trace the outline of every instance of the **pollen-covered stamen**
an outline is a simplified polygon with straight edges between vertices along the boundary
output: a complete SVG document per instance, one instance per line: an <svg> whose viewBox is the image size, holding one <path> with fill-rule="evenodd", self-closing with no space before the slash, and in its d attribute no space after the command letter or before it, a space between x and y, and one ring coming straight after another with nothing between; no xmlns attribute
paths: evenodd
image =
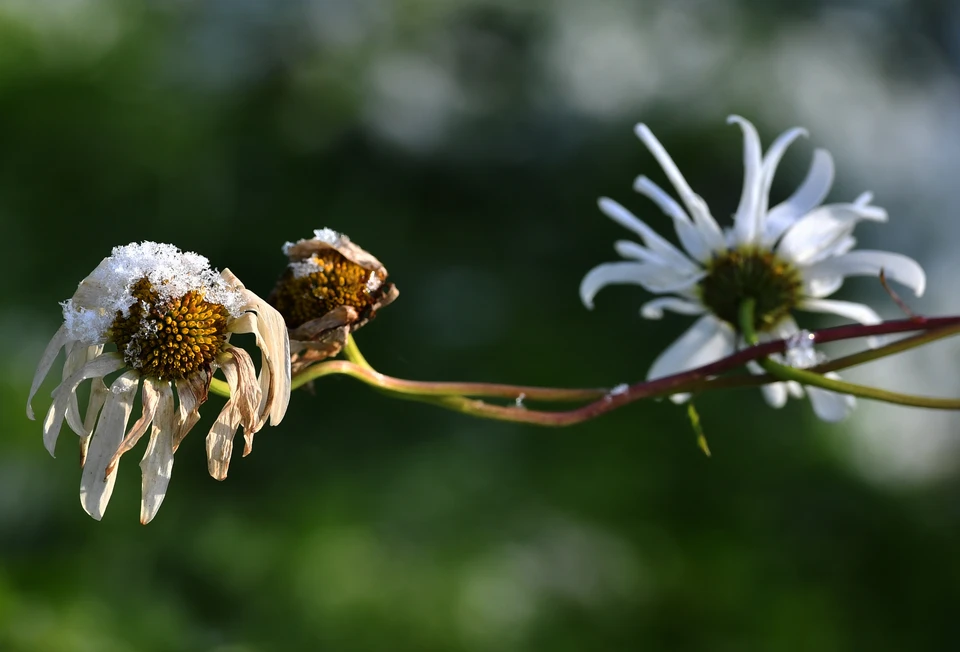
<svg viewBox="0 0 960 652"><path fill-rule="evenodd" d="M226 342L226 324L230 313L223 305L206 301L202 292L190 291L180 297L162 298L147 278L142 278L132 286L130 293L136 300L126 315L118 311L110 330L111 338L129 366L139 370L146 376L164 380L175 380L188 377L199 371L208 369Z"/></svg>
<svg viewBox="0 0 960 652"><path fill-rule="evenodd" d="M362 314L376 304L382 293L386 276L382 271L368 269L351 261L333 249L325 249L304 260L291 263L278 282L270 298L271 303L283 316L289 329L295 328L309 321L322 317L334 309L346 305L355 308Z"/></svg>
<svg viewBox="0 0 960 652"><path fill-rule="evenodd" d="M798 270L769 251L752 248L739 248L715 257L707 266L708 273L699 286L702 303L715 315L736 327L738 322L740 306L745 299L751 298L756 301L754 328L758 331L765 331L773 327L796 307L801 297L801 276Z"/></svg>

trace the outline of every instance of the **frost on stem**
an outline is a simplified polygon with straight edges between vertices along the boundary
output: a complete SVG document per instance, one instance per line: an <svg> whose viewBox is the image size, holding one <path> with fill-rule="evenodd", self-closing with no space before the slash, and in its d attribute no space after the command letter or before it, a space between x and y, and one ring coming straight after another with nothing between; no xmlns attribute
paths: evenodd
<svg viewBox="0 0 960 652"><path fill-rule="evenodd" d="M786 363L793 367L803 369L812 367L822 362L825 356L815 350L814 341L814 335L809 331L804 329L792 335L787 339L785 352L784 352Z"/></svg>
<svg viewBox="0 0 960 652"><path fill-rule="evenodd" d="M610 401L613 397L621 395L626 393L629 389L629 385L625 383L621 383L610 389L605 396L605 400Z"/></svg>

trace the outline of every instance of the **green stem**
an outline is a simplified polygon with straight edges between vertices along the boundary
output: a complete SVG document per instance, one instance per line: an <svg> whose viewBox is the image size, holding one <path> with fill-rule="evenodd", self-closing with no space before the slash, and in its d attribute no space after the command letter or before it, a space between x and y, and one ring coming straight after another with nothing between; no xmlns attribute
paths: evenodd
<svg viewBox="0 0 960 652"><path fill-rule="evenodd" d="M781 380L793 380L805 385L817 387L831 391L895 404L936 409L960 409L960 399L945 399L903 394L828 378L816 372L796 368L778 363L769 358L762 358L757 361L768 373ZM751 298L744 301L740 307L739 319L741 331L748 344L757 345L759 341L754 325L755 300ZM865 360L868 356L862 356Z"/></svg>
<svg viewBox="0 0 960 652"><path fill-rule="evenodd" d="M841 357L817 366L815 370L821 373L839 370L862 364L921 346L960 333L960 325L953 325L925 332L899 340L886 345Z"/></svg>
<svg viewBox="0 0 960 652"><path fill-rule="evenodd" d="M219 395L228 398L230 397L230 392L228 384L224 381L214 377L211 381L209 388L209 393Z"/></svg>
<svg viewBox="0 0 960 652"><path fill-rule="evenodd" d="M824 374L831 371L839 371L899 353L955 335L960 331L960 324L954 324L902 339L886 345L848 355L811 367L808 371ZM729 389L736 389L761 386L777 380L772 374L750 375L742 374L704 380L690 391L697 393L708 390Z"/></svg>
<svg viewBox="0 0 960 652"><path fill-rule="evenodd" d="M600 388L584 389L570 389L507 385L487 383L470 383L415 381L388 376L377 371L368 364L364 365L354 358L349 361L335 360L314 364L298 374L292 381L293 390L313 380L332 374L344 374L396 395L431 398L472 396L477 397L500 398L511 400L524 399L535 401L572 402L594 400L605 395L608 390Z"/></svg>
<svg viewBox="0 0 960 652"><path fill-rule="evenodd" d="M594 388L572 389L488 383L415 381L392 377L376 371L363 356L351 335L344 346L343 352L348 361L338 360L327 361L312 365L291 378L291 390L295 390L311 381L333 374L347 375L383 391L397 398L440 404L438 400L443 398L462 399L469 397L501 398L513 401L522 400L553 402L578 402L595 400L606 395L608 390L604 388ZM216 378L211 381L209 391L214 394L230 397L228 384ZM452 405L458 401L447 402Z"/></svg>
<svg viewBox="0 0 960 652"><path fill-rule="evenodd" d="M343 350L345 357L352 362L364 368L372 370L374 369L367 361L360 351L352 334L348 334Z"/></svg>
<svg viewBox="0 0 960 652"><path fill-rule="evenodd" d="M845 326L816 332L816 342L926 329L924 333L878 348L843 357L805 371L779 365L776 374L713 377L739 367L749 360L759 360L770 354L784 351L785 341L767 342L736 352L724 359L696 369L630 386L626 391L614 394L602 389L563 389L481 383L440 383L403 380L380 374L364 359L352 337L345 343L344 354L353 361L329 361L311 366L293 378L293 389L327 375L344 374L368 384L393 397L428 403L476 417L549 426L566 426L586 421L640 399L664 397L669 394L757 386L783 379L782 371L804 373L804 378L794 377L800 382L832 390L905 405L944 409L960 409L960 401L907 396L827 379L818 374L861 364L920 346L959 333L960 321L957 317L919 318L870 326ZM528 410L519 406L493 405L466 397L487 397L514 400L522 396L533 401L594 401L574 410L551 412ZM229 397L229 388L225 382L215 378L210 385L211 393Z"/></svg>

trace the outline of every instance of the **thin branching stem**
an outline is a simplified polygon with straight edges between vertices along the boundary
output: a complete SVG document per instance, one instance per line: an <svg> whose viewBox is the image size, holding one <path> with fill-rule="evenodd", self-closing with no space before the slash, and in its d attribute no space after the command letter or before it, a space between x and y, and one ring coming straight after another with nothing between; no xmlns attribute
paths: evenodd
<svg viewBox="0 0 960 652"><path fill-rule="evenodd" d="M781 364L769 358L762 358L757 361L764 370L779 380L795 381L805 385L817 387L839 393L906 406L953 410L960 409L960 399L952 399L929 397L905 394L830 378L813 371ZM747 299L741 304L739 319L741 332L748 344L758 344L758 337L754 325L755 299Z"/></svg>

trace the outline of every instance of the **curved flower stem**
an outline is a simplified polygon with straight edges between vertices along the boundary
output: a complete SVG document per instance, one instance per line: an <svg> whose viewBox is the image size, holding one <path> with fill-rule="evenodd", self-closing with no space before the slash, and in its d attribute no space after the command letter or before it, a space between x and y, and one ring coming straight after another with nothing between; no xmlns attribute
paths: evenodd
<svg viewBox="0 0 960 652"><path fill-rule="evenodd" d="M532 387L523 389L535 391L526 394L528 398L542 400L581 400L603 396L603 398L576 410L566 411L547 411L529 410L519 405L504 406L491 404L464 396L446 394L450 387L457 385L476 390L483 390L482 384L456 383L421 383L392 378L346 360L335 360L314 365L308 369L311 380L334 374L343 374L378 388L397 398L427 403L473 416L490 419L534 424L546 426L565 426L588 420L628 401L623 400L624 395L610 395L604 390L568 390ZM394 387L403 387L407 390L412 386L420 386L429 390L431 385L441 386L434 388L438 393L431 394L411 391L396 391ZM545 399L537 393L538 389L553 394L553 398ZM556 398L562 395L566 398Z"/></svg>
<svg viewBox="0 0 960 652"><path fill-rule="evenodd" d="M696 369L649 381L637 383L614 395L603 389L565 389L478 383L424 382L394 378L377 372L363 357L351 337L344 346L344 354L353 361L328 361L311 366L295 377L292 384L294 389L310 381L332 374L345 374L370 385L396 398L425 402L477 417L550 426L566 426L589 420L637 400L662 397L672 394L763 385L783 378L776 374L752 376L745 375L717 378L721 374L742 367L746 362L782 352L788 347L785 339L765 342L740 350L723 359ZM917 317L871 325L848 325L823 329L812 333L812 340L818 344L857 338L922 330L926 332L874 349L847 356L805 371L813 377L799 382L822 387L822 381L833 382L818 374L864 363L917 347L960 332L960 316L933 318ZM517 406L492 405L466 397L487 397L514 400L522 395L529 400L568 402L587 400L595 401L574 410L554 412L530 410ZM944 409L960 409L960 401L919 397L906 397L909 401L893 401L901 404ZM225 382L215 378L210 385L210 392L229 397L229 388ZM884 399L873 395L864 397L882 400L904 395L863 388L885 394ZM860 387L846 383L842 393L853 393L848 386ZM800 371L787 366L787 370Z"/></svg>
<svg viewBox="0 0 960 652"><path fill-rule="evenodd" d="M597 399L607 394L607 388L592 388L574 389L488 383L416 381L392 377L376 371L365 359L351 336L342 350L349 361L335 360L314 364L296 375L291 381L291 390L295 390L309 382L333 374L344 374L366 383L395 397L432 402L443 397L460 398L468 396L506 399L514 401L518 399L548 402L579 402ZM229 387L224 381L215 378L210 382L209 393L230 397Z"/></svg>
<svg viewBox="0 0 960 652"><path fill-rule="evenodd" d="M367 361L359 349L352 334L348 334L343 349L344 354L347 359L361 367L372 370L374 369Z"/></svg>
<svg viewBox="0 0 960 652"><path fill-rule="evenodd" d="M816 372L796 368L778 363L769 358L762 358L757 361L769 374L781 380L793 380L805 385L813 386L840 393L902 405L940 409L960 409L960 399L945 399L903 394L828 378ZM744 301L740 307L739 319L741 331L748 344L756 345L759 341L754 325L755 300L751 298Z"/></svg>
<svg viewBox="0 0 960 652"><path fill-rule="evenodd" d="M596 399L605 395L608 390L602 388L584 389L572 389L480 383L440 382L418 381L396 378L380 373L368 364L362 364L352 357L350 361L336 360L323 362L311 366L296 376L291 385L295 389L313 380L335 373L345 374L391 393L420 397L459 397L468 396L498 398L513 400L521 398L537 401L572 402ZM355 346L354 353L359 354ZM354 354L348 353L348 358Z"/></svg>
<svg viewBox="0 0 960 652"><path fill-rule="evenodd" d="M229 398L230 396L230 392L228 384L224 381L217 378L212 378L208 389L209 393Z"/></svg>
<svg viewBox="0 0 960 652"><path fill-rule="evenodd" d="M886 345L848 355L811 367L808 371L819 373L842 370L916 348L960 333L960 324L953 324L899 340ZM760 386L777 381L778 378L770 374L742 375L704 380L699 387L690 391L696 392L711 389L735 389Z"/></svg>
<svg viewBox="0 0 960 652"><path fill-rule="evenodd" d="M875 348L841 357L817 366L815 370L820 373L838 370L862 364L908 350L960 333L960 324L955 324L937 328Z"/></svg>

